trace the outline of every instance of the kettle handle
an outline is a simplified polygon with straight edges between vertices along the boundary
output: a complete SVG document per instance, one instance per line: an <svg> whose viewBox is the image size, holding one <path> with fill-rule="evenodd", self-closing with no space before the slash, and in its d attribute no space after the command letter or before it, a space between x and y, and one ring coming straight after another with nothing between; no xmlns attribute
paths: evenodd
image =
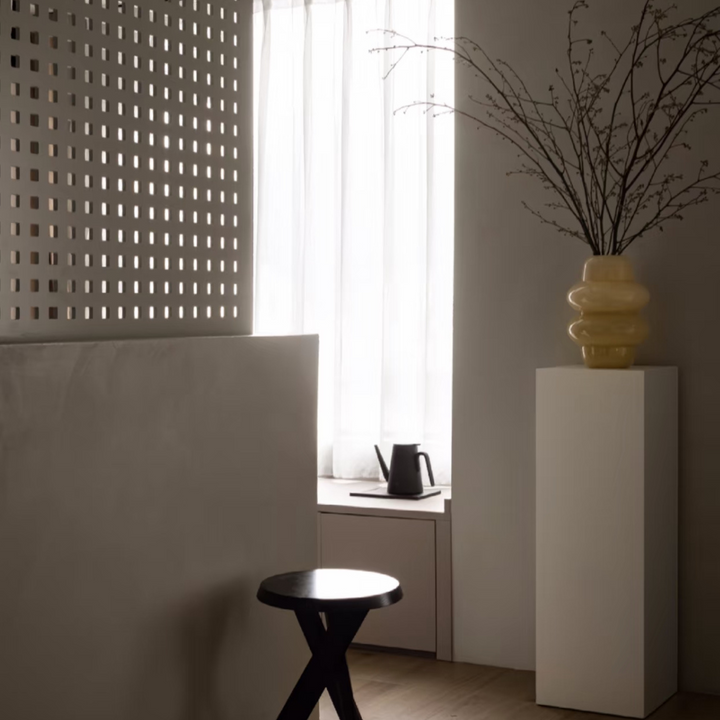
<svg viewBox="0 0 720 720"><path fill-rule="evenodd" d="M425 452L418 452L415 454L416 466L419 472L420 468L420 463L419 459L421 456L424 457L426 463L428 474L430 480L431 486L435 487L435 482L431 463L429 455Z"/></svg>

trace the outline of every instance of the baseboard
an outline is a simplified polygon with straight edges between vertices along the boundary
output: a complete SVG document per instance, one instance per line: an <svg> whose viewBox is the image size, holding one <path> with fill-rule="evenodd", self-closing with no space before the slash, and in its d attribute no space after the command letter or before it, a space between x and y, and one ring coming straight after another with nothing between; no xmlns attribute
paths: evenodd
<svg viewBox="0 0 720 720"><path fill-rule="evenodd" d="M355 650L406 656L428 659L436 659L436 653L425 651L420 651L401 648L391 648L387 647L352 643L351 648Z"/></svg>

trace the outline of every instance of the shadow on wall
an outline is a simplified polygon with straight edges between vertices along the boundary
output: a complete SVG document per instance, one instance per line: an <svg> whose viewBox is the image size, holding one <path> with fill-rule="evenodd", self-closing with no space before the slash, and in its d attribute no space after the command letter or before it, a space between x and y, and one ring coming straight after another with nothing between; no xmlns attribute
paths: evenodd
<svg viewBox="0 0 720 720"><path fill-rule="evenodd" d="M652 333L646 345L640 348L639 362L650 364L676 365L680 368L679 383L680 484L679 491L680 545L680 687L700 691L720 693L720 650L716 639L720 636L720 526L720 455L717 450L720 431L720 335L707 329L715 324L713 317L720 303L720 287L716 279L720 264L720 246L707 237L717 226L720 204L716 202L697 209L691 219L673 226L664 237L651 238L639 244L633 257L640 277L651 290L652 299L647 311ZM708 132L708 143L714 135Z"/></svg>
<svg viewBox="0 0 720 720"><path fill-rule="evenodd" d="M535 462L534 385L535 367L580 363L580 355L565 334L570 312L563 295L579 277L587 252L582 244L562 238L521 211L520 199L541 207L547 198L535 185L506 181L502 173L515 167L515 156L504 147L465 123L457 122L455 350L453 561L455 649L459 659L531 670L534 665L534 492ZM720 482L720 454L717 449L720 433L720 336L715 330L717 309L720 305L720 245L716 238L720 215L720 202L711 202L688 213L686 220L638 241L628 252L640 281L650 289L651 301L646 313L651 327L650 339L638 352L638 364L675 365L680 369L680 673L683 689L720 693ZM542 89L564 61L564 43L571 0L553 3L457 0L457 28L515 66L535 88ZM592 25L625 33L639 3L607 3L593 1ZM720 135L710 115L697 123L694 145L715 164L720 161ZM458 73L458 99L477 88L475 83ZM687 2L700 12L718 4L711 0Z"/></svg>

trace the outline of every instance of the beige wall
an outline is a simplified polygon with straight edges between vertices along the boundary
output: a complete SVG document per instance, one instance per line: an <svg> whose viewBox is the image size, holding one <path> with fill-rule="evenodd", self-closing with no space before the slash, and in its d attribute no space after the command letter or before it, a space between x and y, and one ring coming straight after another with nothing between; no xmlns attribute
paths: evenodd
<svg viewBox="0 0 720 720"><path fill-rule="evenodd" d="M520 199L541 203L545 195L529 181L503 176L513 166L514 152L488 134L458 120L454 438L454 549L455 645L457 659L529 669L534 666L534 370L539 367L580 362L577 351L565 335L565 324L572 314L564 299L565 290L578 279L587 248L540 225L520 207ZM679 365L681 382L680 575L680 668L683 687L720 693L720 493L720 338L707 329L718 325L712 314L719 304L720 245L716 238L720 215L720 201L689 213L686 221L639 242L630 252L640 277L654 294L648 314L654 334L640 354L640 363ZM484 44L492 55L510 60L539 89L545 88L564 57L568 2L527 0L457 0L458 31ZM638 4L616 0L604 2L593 17L604 24L628 20L628 9ZM708 157L720 157L720 137L708 122L700 129ZM458 103L474 88L471 82L459 71ZM713 6L703 0L683 3L683 9Z"/></svg>

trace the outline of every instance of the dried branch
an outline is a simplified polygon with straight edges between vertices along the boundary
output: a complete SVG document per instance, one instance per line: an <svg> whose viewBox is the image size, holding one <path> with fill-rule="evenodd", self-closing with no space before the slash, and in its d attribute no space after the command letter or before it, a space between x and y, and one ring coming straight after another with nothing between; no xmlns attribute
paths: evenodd
<svg viewBox="0 0 720 720"><path fill-rule="evenodd" d="M720 5L698 16L680 19L677 5L661 6L658 0L639 0L639 17L622 42L601 31L600 40L577 32L582 13L590 7L590 0L574 0L568 14L566 68L556 70L554 81L542 95L534 95L523 77L505 61L493 59L479 44L466 37L439 39L434 44L420 43L391 30L382 31L390 43L374 51L393 54L387 77L413 53L433 51L447 53L476 80L481 90L468 96L473 113L432 100L409 104L399 111L419 107L434 114L454 112L509 143L517 152L522 164L508 175L524 174L540 182L556 198L539 210L522 203L535 217L564 234L585 241L596 255L622 253L637 239L671 221L684 218L683 212L720 193L720 174L709 172L709 161L703 159L695 179L689 183L673 167L678 154L692 149L689 141L694 121L720 104ZM597 46L602 47L609 60L598 70Z"/></svg>

